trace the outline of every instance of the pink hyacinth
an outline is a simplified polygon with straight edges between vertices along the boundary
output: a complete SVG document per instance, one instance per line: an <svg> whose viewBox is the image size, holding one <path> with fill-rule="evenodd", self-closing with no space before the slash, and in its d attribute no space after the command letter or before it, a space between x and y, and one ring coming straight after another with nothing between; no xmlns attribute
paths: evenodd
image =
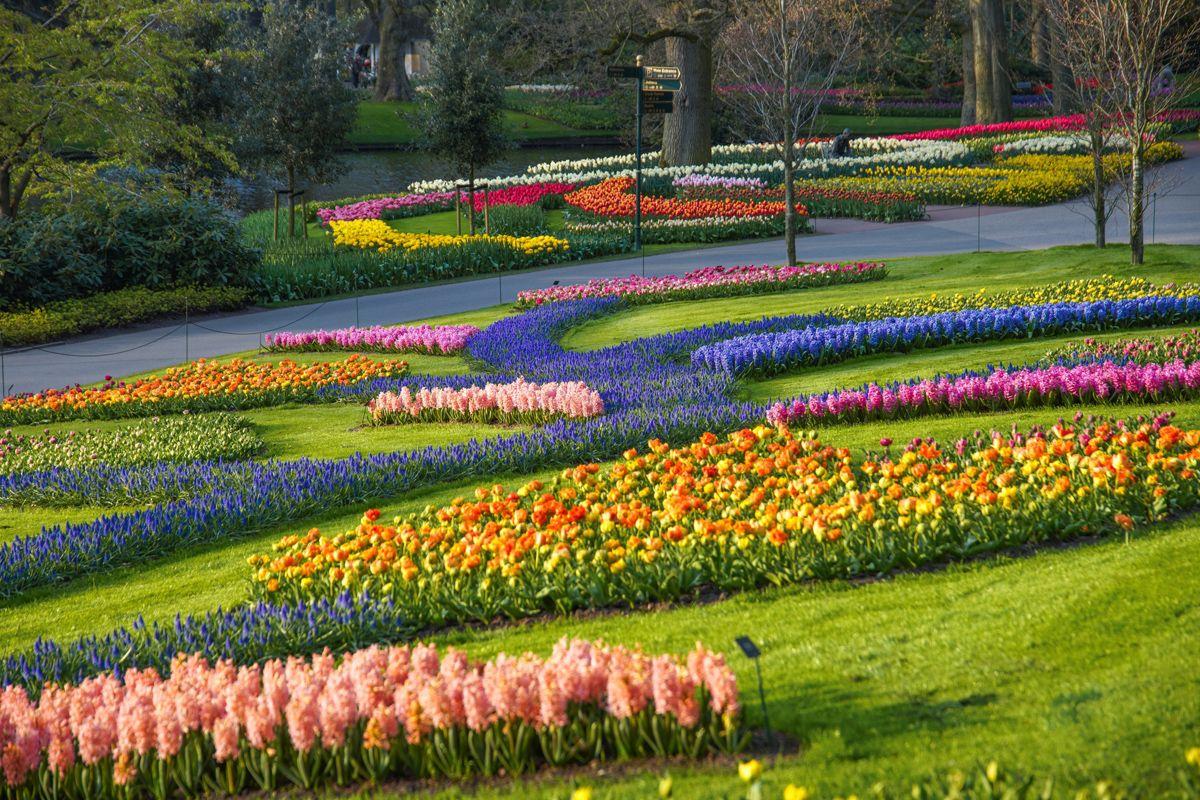
<svg viewBox="0 0 1200 800"><path fill-rule="evenodd" d="M368 403L367 408L374 422L385 423L420 419L450 419L465 418L513 420L523 419L540 420L558 416L581 418L596 416L604 412L604 403L599 394L582 382L554 382L538 384L519 379L511 383L499 384L492 383L459 389L437 387L413 389L402 387L399 392L385 391Z"/></svg>
<svg viewBox="0 0 1200 800"><path fill-rule="evenodd" d="M1016 370L994 369L986 373L945 376L913 383L887 386L873 383L861 388L799 398L774 404L767 412L767 421L773 424L809 423L829 417L845 420L860 420L929 413L1001 410L1025 404L1101 401L1134 402L1200 396L1200 362L1176 360L1166 363L1092 363L1070 366L1032 367Z"/></svg>
<svg viewBox="0 0 1200 800"><path fill-rule="evenodd" d="M352 327L340 329L274 333L265 336L265 349L272 351L305 351L340 350L391 352L415 352L441 355L462 352L470 338L480 331L474 325L416 326L376 326L365 328Z"/></svg>
<svg viewBox="0 0 1200 800"><path fill-rule="evenodd" d="M880 262L833 262L805 264L794 266L749 265L729 267L715 266L700 268L681 275L670 275L650 278L633 275L627 278L595 279L583 284L550 287L518 292L517 305L523 307L540 305L549 302L599 297L666 296L717 287L753 287L796 284L842 275L855 276L874 273L885 274L887 266Z"/></svg>
<svg viewBox="0 0 1200 800"><path fill-rule="evenodd" d="M522 722L538 730L567 725L574 710L587 705L625 718L650 707L654 714L672 717L687 728L700 722L703 686L709 708L718 713L737 712L737 681L722 657L699 646L682 661L670 656L650 656L638 650L564 638L545 659L529 653L516 657L500 655L482 665L451 648L441 657L433 646L371 648L347 654L338 663L330 653L239 667L225 661L212 664L197 656L177 658L167 678L152 670L130 670L122 681L112 676L90 678L75 686L47 686L35 704L21 687L0 690L0 763L7 786L18 787L43 765L62 775L79 761L90 765L112 758L115 781L128 783L136 774L137 757L172 758L179 752L180 733L197 733L211 741L217 762L237 759L245 750L274 752L285 734L297 752L346 746L349 736L382 735L387 741L403 734L413 744L424 742L432 731L459 728L481 731L496 723Z"/></svg>

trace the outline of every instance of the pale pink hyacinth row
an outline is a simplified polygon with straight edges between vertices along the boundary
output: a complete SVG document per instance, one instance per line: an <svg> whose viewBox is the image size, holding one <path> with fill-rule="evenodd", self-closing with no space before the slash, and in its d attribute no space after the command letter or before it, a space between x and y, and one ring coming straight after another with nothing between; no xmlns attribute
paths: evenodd
<svg viewBox="0 0 1200 800"><path fill-rule="evenodd" d="M603 414L604 406L601 396L582 382L554 382L539 384L519 379L510 383L494 383L457 389L437 387L412 390L408 387L401 388L399 392L385 391L367 404L373 422L384 423L434 419L469 419L483 421L539 421L557 417L587 418Z"/></svg>
<svg viewBox="0 0 1200 800"><path fill-rule="evenodd" d="M886 265L881 262L832 262L828 263L812 263L794 266L749 265L728 267L716 266L700 268L683 274L654 277L630 276L626 278L595 279L583 284L557 286L519 292L516 301L519 307L535 306L548 302L612 296L632 298L657 295L680 296L724 288L765 286L769 287L774 284L836 282L840 279L851 280L886 274Z"/></svg>
<svg viewBox="0 0 1200 800"><path fill-rule="evenodd" d="M233 762L248 751L265 752L269 757L301 759L312 750L357 746L378 752L401 743L430 745L433 732L457 729L480 733L494 726L525 725L539 731L563 727L589 708L622 721L646 712L669 718L685 729L697 726L705 713L735 717L739 709L736 679L722 656L697 645L684 659L564 637L546 659L530 653L518 656L499 655L484 663L471 663L463 652L450 648L441 656L433 645L370 647L336 659L331 653L243 667L224 660L212 665L200 656L178 657L166 678L151 669L126 671L123 681L111 675L91 678L76 686L47 686L35 702L22 688L6 687L0 695L0 759L8 787L17 787L42 768L61 777L77 766L105 768L110 758L114 782L122 786L137 777L137 764L174 758L201 737L211 743L215 763Z"/></svg>
<svg viewBox="0 0 1200 800"><path fill-rule="evenodd" d="M412 326L376 326L364 328L352 327L338 329L301 332L284 332L269 334L265 337L265 348L274 351L304 351L343 350L391 352L415 352L437 354L453 354L462 351L470 338L480 331L474 325L416 325Z"/></svg>
<svg viewBox="0 0 1200 800"><path fill-rule="evenodd" d="M926 413L999 410L1064 402L1138 402L1197 396L1200 392L1200 362L1173 361L1161 364L1117 364L1109 362L1012 370L998 369L982 374L967 373L903 384L883 385L872 383L863 388L810 396L773 404L766 417L771 424L810 424L827 419L838 421L880 419L919 416Z"/></svg>

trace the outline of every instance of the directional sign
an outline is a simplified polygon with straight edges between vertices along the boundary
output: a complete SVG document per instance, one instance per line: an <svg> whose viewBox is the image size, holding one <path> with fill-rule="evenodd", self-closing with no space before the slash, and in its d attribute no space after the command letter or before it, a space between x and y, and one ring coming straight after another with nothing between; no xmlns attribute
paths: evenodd
<svg viewBox="0 0 1200 800"><path fill-rule="evenodd" d="M669 101L655 101L653 102L644 102L643 107L643 113L673 113L673 103Z"/></svg>
<svg viewBox="0 0 1200 800"><path fill-rule="evenodd" d="M672 92L681 90L682 84L680 80L656 79L648 79L643 81L643 89L650 91L670 91Z"/></svg>
<svg viewBox="0 0 1200 800"><path fill-rule="evenodd" d="M607 68L607 75L611 78L637 78L641 76L643 68L635 66L630 66L612 65Z"/></svg>
<svg viewBox="0 0 1200 800"><path fill-rule="evenodd" d="M660 103L664 102L669 103L673 101L674 93L669 91L647 91L643 90L642 95L643 104L650 103Z"/></svg>
<svg viewBox="0 0 1200 800"><path fill-rule="evenodd" d="M644 66L644 77L653 80L679 80L682 75L678 67L662 66Z"/></svg>

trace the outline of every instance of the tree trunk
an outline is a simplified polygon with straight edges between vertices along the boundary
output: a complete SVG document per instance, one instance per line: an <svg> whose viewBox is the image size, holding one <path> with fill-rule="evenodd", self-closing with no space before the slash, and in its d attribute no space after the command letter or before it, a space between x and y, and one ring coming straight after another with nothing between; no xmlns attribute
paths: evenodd
<svg viewBox="0 0 1200 800"><path fill-rule="evenodd" d="M11 181L11 170L7 167L0 169L0 219L15 219L16 215L16 208L12 202Z"/></svg>
<svg viewBox="0 0 1200 800"><path fill-rule="evenodd" d="M1005 34L1005 23L1002 0L969 0L974 68L976 107L976 123L987 124L1012 120L1011 86L1007 65L1007 38Z"/></svg>
<svg viewBox="0 0 1200 800"><path fill-rule="evenodd" d="M970 13L972 45L973 68L975 88L975 122L979 124L988 124L996 121L995 83L992 73L993 63L989 21L991 17L989 6L991 0L969 0L968 5Z"/></svg>
<svg viewBox="0 0 1200 800"><path fill-rule="evenodd" d="M1105 181L1103 161L1104 135L1098 122L1089 123L1089 128L1092 152L1093 172L1092 203L1094 215L1095 237L1095 247L1100 248L1106 247L1106 229L1107 215L1105 191Z"/></svg>
<svg viewBox="0 0 1200 800"><path fill-rule="evenodd" d="M13 171L9 166L0 170L0 219L16 219L24 194L34 174L33 167L28 167L14 180Z"/></svg>
<svg viewBox="0 0 1200 800"><path fill-rule="evenodd" d="M974 53L972 32L969 26L963 31L962 40L962 61L963 95L960 119L960 126L973 125L976 121L976 88L974 68Z"/></svg>
<svg viewBox="0 0 1200 800"><path fill-rule="evenodd" d="M1130 177L1131 183L1131 190L1129 210L1129 231L1131 254L1131 264L1140 266L1144 260L1144 185L1143 158L1144 144L1140 141L1135 141L1132 148Z"/></svg>
<svg viewBox="0 0 1200 800"><path fill-rule="evenodd" d="M1049 69L1053 53L1050 36L1050 25L1046 8L1043 0L1032 0L1031 5L1030 28L1030 57L1032 62L1041 69Z"/></svg>
<svg viewBox="0 0 1200 800"><path fill-rule="evenodd" d="M294 223L295 211L295 171L294 166L288 165L288 239L295 237L295 227Z"/></svg>
<svg viewBox="0 0 1200 800"><path fill-rule="evenodd" d="M376 69L377 77L375 91L375 99L385 101L411 101L415 95L405 67L405 46L408 40L407 29L402 14L397 12L394 2L383 0L379 29L380 41Z"/></svg>
<svg viewBox="0 0 1200 800"><path fill-rule="evenodd" d="M711 160L712 142L712 42L702 39L694 41L679 37L666 38L667 64L680 68L682 89L675 93L673 113L665 115L661 161L664 165L686 165L707 163Z"/></svg>
<svg viewBox="0 0 1200 800"><path fill-rule="evenodd" d="M475 195L475 168L473 163L469 168L468 183L468 196L469 218L470 222L469 231L471 235L475 235L475 207L474 203Z"/></svg>
<svg viewBox="0 0 1200 800"><path fill-rule="evenodd" d="M995 87L993 101L995 106L996 122L1012 121L1012 84L1009 69L1007 25L1004 13L1004 3L1000 0L987 0L991 10L991 36L992 76Z"/></svg>

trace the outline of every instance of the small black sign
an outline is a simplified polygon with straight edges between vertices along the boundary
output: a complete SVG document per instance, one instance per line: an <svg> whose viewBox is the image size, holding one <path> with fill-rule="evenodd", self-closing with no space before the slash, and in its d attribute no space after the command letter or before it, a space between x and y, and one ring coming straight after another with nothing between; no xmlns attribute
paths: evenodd
<svg viewBox="0 0 1200 800"><path fill-rule="evenodd" d="M649 103L672 102L674 97L674 92L666 91L642 91L641 96L644 103Z"/></svg>
<svg viewBox="0 0 1200 800"><path fill-rule="evenodd" d="M673 103L669 102L655 102L643 104L643 113L647 114L662 113L673 113Z"/></svg>
<svg viewBox="0 0 1200 800"><path fill-rule="evenodd" d="M750 637L746 636L740 636L734 640L747 658L756 658L760 656L760 650Z"/></svg>
<svg viewBox="0 0 1200 800"><path fill-rule="evenodd" d="M637 78L641 76L642 72L642 68L637 66L630 66L612 65L607 68L607 75L611 78Z"/></svg>

